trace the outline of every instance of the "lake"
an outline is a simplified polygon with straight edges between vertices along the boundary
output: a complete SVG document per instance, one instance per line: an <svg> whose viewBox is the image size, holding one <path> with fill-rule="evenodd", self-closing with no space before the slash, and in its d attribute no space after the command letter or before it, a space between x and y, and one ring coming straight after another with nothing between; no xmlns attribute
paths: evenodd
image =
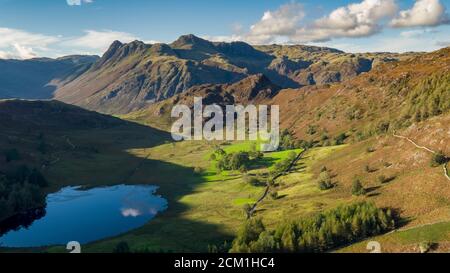
<svg viewBox="0 0 450 273"><path fill-rule="evenodd" d="M159 213L167 209L168 204L165 199L155 194L157 187L153 186L133 185L120 185L118 186L96 188L84 190L79 187L68 187L47 196L47 205L45 210L31 213L33 220L20 218L24 223L16 225L14 230L5 233L0 238L0 246L7 247L36 247L54 245L65 245L71 241L77 241L82 244L119 235L142 226L147 223Z"/></svg>

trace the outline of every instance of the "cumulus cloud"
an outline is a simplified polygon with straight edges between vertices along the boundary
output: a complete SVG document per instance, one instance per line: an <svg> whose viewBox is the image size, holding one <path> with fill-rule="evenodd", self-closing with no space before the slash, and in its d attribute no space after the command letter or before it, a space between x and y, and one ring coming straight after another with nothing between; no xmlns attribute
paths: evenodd
<svg viewBox="0 0 450 273"><path fill-rule="evenodd" d="M335 38L348 37L364 37L372 35L380 31L382 28L380 21L386 18L393 17L399 8L394 0L365 0L359 3L351 4L336 9L326 16L317 20L310 26L298 29L291 39L296 42L325 41Z"/></svg>
<svg viewBox="0 0 450 273"><path fill-rule="evenodd" d="M438 0L417 0L412 8L407 10L402 10L398 16L391 21L391 26L396 28L405 27L430 26L437 26L443 24L449 23L449 16L446 12L445 6Z"/></svg>
<svg viewBox="0 0 450 273"><path fill-rule="evenodd" d="M275 42L294 43L325 42L337 38L347 38L368 37L380 32L386 27L404 27L425 26L432 27L449 22L449 17L439 0L417 0L411 8L400 12L396 0L361 0L361 1L337 8L323 17L307 22L303 22L306 13L302 5L294 2L284 5L277 9L266 11L260 20L251 26L247 32L240 29L230 36L224 36L206 37L215 41L228 41L243 40L253 44L266 44ZM416 31L402 33L403 37L421 35Z"/></svg>
<svg viewBox="0 0 450 273"><path fill-rule="evenodd" d="M266 11L260 20L251 26L248 32L240 33L236 33L231 36L221 36L213 37L213 39L226 41L239 39L255 44L263 44L281 41L292 43L297 43L327 41L334 38L351 37L363 37L370 36L381 31L383 27L382 23L386 18L390 19L394 17L398 11L398 7L395 0L364 0L358 3L354 3L340 7L323 17L315 20L308 24L301 24L305 16L305 11L302 5L294 2L282 6L276 10Z"/></svg>
<svg viewBox="0 0 450 273"><path fill-rule="evenodd" d="M262 17L260 21L251 26L249 32L246 36L246 40L256 43L266 43L270 42L277 36L287 36L292 35L298 27L299 22L304 18L305 14L303 8L303 6L297 3L290 3L282 6L278 9L273 11L266 11Z"/></svg>
<svg viewBox="0 0 450 273"><path fill-rule="evenodd" d="M79 6L85 3L91 3L94 1L92 0L66 0L68 5L73 6Z"/></svg>

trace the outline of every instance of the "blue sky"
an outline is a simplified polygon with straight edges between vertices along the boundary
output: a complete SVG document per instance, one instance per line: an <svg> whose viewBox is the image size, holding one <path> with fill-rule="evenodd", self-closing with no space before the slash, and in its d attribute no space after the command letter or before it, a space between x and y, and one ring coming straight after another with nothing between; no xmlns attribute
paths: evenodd
<svg viewBox="0 0 450 273"><path fill-rule="evenodd" d="M181 35L191 33L213 40L229 41L236 40L243 40L253 44L280 43L297 43L336 47L348 51L356 52L371 51L430 51L450 44L450 29L449 20L450 0L341 0L329 1L235 0L105 0L0 0L0 58L28 58L38 56L55 57L74 53L93 54L101 54L113 40L118 39L126 42L137 39L151 43L156 42L171 42Z"/></svg>

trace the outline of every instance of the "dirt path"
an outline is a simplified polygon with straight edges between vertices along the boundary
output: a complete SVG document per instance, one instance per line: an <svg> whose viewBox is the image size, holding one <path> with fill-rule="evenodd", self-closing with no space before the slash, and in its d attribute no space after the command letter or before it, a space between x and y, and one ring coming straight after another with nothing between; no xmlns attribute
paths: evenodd
<svg viewBox="0 0 450 273"><path fill-rule="evenodd" d="M151 152L149 152L143 159L139 161L138 165L127 175L125 177L123 181L124 184L128 184L127 183L141 168L150 157L151 156Z"/></svg>
<svg viewBox="0 0 450 273"><path fill-rule="evenodd" d="M271 182L274 182L268 184L274 184L275 181L282 176L283 176L291 170L302 157L306 152L308 150L305 150L300 153L297 156L291 163L286 170L282 172L273 178ZM271 187L268 185L266 188L264 193L258 200L251 208L248 213L247 216L248 219L252 217L252 216L256 210L257 206L263 201L265 200L265 199L268 195L270 191Z"/></svg>
<svg viewBox="0 0 450 273"><path fill-rule="evenodd" d="M398 135L397 136L394 132L393 136L397 138L406 140L413 144L417 148L425 150L433 154L437 154L437 152L430 149L424 146L421 146L417 144L417 143L410 139L410 138ZM446 162L443 166L444 175L450 182L450 178L448 175L447 163Z"/></svg>

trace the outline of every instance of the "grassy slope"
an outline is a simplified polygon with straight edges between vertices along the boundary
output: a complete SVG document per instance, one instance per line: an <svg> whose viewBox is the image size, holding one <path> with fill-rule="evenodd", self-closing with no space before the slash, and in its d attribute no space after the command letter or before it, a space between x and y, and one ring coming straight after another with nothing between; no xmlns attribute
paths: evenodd
<svg viewBox="0 0 450 273"><path fill-rule="evenodd" d="M110 252L119 241L127 241L134 250L161 251L192 251L196 252L207 251L210 244L221 244L226 240L231 241L235 233L245 219L242 208L245 202L252 203L262 195L265 187L251 186L242 181L242 175L234 172L225 172L218 174L212 162L207 159L214 149L210 143L202 142L181 142L179 143L169 143L146 149L138 148L127 151L137 158L148 158L135 174L129 178L128 183L149 184L149 177L154 177L155 173L166 174L171 177L164 177L156 175L157 179L152 179L151 183L160 186L158 193L169 200L169 209L143 227L118 237L91 244L84 247L84 251L93 252ZM227 145L223 148L228 152L246 150L250 150L250 142L241 142L234 145ZM268 161L274 163L288 156L288 152L279 152L264 155ZM196 175L192 170L196 167L202 167L205 171L203 175ZM49 251L61 251L62 249L58 247L49 249ZM264 169L252 170L252 172L264 171ZM180 172L182 168L186 172Z"/></svg>
<svg viewBox="0 0 450 273"><path fill-rule="evenodd" d="M242 204L254 202L265 189L245 184L238 173L225 173L217 174L209 157L213 149L212 143L200 142L169 143L167 134L142 126L126 124L103 129L71 130L46 135L54 146L50 154L57 153L61 159L46 172L53 186L51 192L68 185L100 186L124 183L160 185L159 193L169 200L169 209L141 228L120 236L84 246L84 252L110 252L119 241L127 241L133 250L168 251L207 251L208 244L220 244L225 240L231 240L244 219ZM429 168L430 155L405 142L389 136L384 136L353 144L335 147L316 148L307 152L303 159L299 161L292 172L278 180L277 190L281 198L276 200L266 199L258 208L257 213L269 227L285 220L310 215L324 209L335 207L340 204L365 199L375 202L378 206L398 209L406 220L406 228L413 228L419 225L449 220L450 186L441 173L441 168ZM426 239L438 241L443 245L448 244L448 225L438 224L407 231L381 236L379 240L386 240L386 248L399 251L411 249L413 244ZM448 124L449 115L445 115L416 125L404 131L399 132L435 149L446 148L446 132L441 129L443 124ZM15 131L8 134L22 137L12 139L21 148L21 153L36 154L35 136L28 136L23 132ZM323 165L332 171L335 188L326 192L319 191L315 181ZM369 192L367 197L351 197L351 182L358 175ZM229 152L250 149L249 141L222 146ZM287 156L288 152L266 154L267 161L273 163ZM376 180L379 175L396 177L388 183L381 184ZM363 242L342 251L364 251ZM70 134L70 141L78 147L72 151L62 136ZM205 171L203 175L194 175L193 167L202 167ZM375 171L367 173L364 169L367 164ZM12 144L8 142L0 141L1 148ZM88 149L93 146L100 152L95 154ZM47 251L64 251L60 246ZM31 157L26 159L31 162L39 161ZM374 152L367 152L368 147L375 148ZM266 172L264 168L251 172Z"/></svg>
<svg viewBox="0 0 450 273"><path fill-rule="evenodd" d="M415 253L419 252L419 244L426 242L431 243L433 246L431 252L448 252L450 244L450 222L438 222L440 223L431 224L394 232L384 235L375 237L365 241L343 248L337 251L341 253L358 253L369 252L366 250L367 244L371 241L375 241L380 243L382 252L387 253Z"/></svg>
<svg viewBox="0 0 450 273"><path fill-rule="evenodd" d="M402 223L409 231L394 233L375 238L381 240L386 251L415 251L415 246L423 240L430 240L444 246L449 242L448 234L449 226L445 224L431 225L415 228L424 224L450 220L448 216L449 209L450 187L441 173L441 169L429 167L430 155L390 136L385 136L354 144L312 149L298 162L293 171L277 181L277 190L281 199L273 200L268 198L258 207L257 216L262 217L267 226L272 227L282 221L310 215L341 204L363 200L375 202L379 207L391 207L400 211L402 216L407 222ZM148 183L148 178L155 175L155 166L158 173L172 173L170 178L152 182L161 186L159 193L169 199L170 209L142 228L118 237L89 245L84 250L96 252L110 251L119 241L127 241L134 250L206 251L209 244L220 244L225 240L231 240L244 219L241 207L246 203L253 203L265 189L244 184L239 174L227 173L217 174L212 164L208 159L213 148L211 144L200 142L182 142L180 143L169 143L146 149L133 149L128 152L138 158L148 157L156 162L166 162L170 168L165 170L163 166L145 165L130 179L129 183ZM409 129L401 133L414 137L419 141L424 141L429 134L439 139L441 123L446 121L448 117L441 117L419 125L414 129ZM316 179L323 165L327 167L333 175L334 189L323 192L317 188ZM363 183L370 193L365 197L355 197L351 195L351 183L355 176L361 177ZM229 152L249 149L250 145L247 141L223 146ZM364 241L341 251L362 252L366 251ZM265 155L274 162L287 156L287 151ZM396 178L388 183L382 184L376 179L380 175ZM207 171L201 176L195 176L191 170L195 167L200 167ZM366 164L375 170L370 173L365 173ZM186 172L182 175L179 168L186 168ZM371 153L367 152L368 147L376 149ZM251 172L265 172L262 168Z"/></svg>

